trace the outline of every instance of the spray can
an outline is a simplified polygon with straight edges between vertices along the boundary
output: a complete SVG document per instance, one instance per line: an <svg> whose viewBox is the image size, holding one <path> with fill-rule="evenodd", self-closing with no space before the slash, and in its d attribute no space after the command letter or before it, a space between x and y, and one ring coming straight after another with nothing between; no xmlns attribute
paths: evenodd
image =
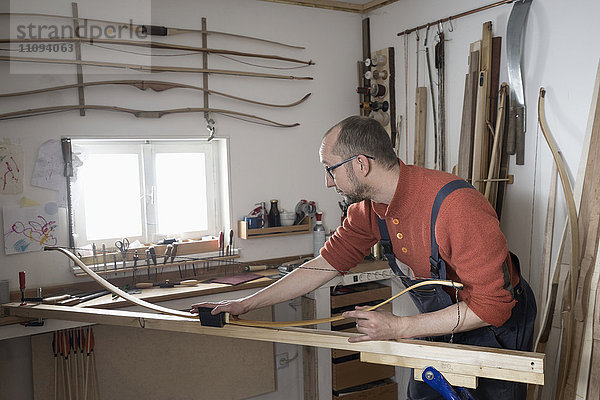
<svg viewBox="0 0 600 400"><path fill-rule="evenodd" d="M320 249L324 246L325 242L325 229L322 223L322 213L318 211L315 215L316 219L315 225L313 229L313 256L316 257L320 254Z"/></svg>

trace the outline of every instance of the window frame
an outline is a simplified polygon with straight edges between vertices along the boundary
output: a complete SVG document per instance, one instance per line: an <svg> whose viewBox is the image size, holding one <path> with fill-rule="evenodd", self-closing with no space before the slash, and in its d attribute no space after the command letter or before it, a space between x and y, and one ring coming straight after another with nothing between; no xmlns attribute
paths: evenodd
<svg viewBox="0 0 600 400"><path fill-rule="evenodd" d="M229 185L229 165L228 140L215 138L209 141L204 138L116 138L112 139L80 138L71 138L73 153L77 155L85 148L85 154L102 152L111 154L130 153L134 148L139 156L140 192L142 235L138 237L129 237L130 243L138 240L142 243L157 243L167 236L157 232L158 215L156 209L156 190L152 188L156 184L155 163L155 154L160 153L192 153L201 152L205 154L205 160L207 191L207 231L201 231L172 233L179 239L199 239L204 236L215 235L219 227L231 225L231 203ZM66 200L71 203L72 209L71 223L73 228L73 241L76 247L88 246L95 242L111 244L122 237L89 240L86 235L84 199L81 198L81 179L71 179L71 197ZM110 191L110 176L102 183ZM193 172L180 172L193 176ZM193 198L188 203L193 207Z"/></svg>

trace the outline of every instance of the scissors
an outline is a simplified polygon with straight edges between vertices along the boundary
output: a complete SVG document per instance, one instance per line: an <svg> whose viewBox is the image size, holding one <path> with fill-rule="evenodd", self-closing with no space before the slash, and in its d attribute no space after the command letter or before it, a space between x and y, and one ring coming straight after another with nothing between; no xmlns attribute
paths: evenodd
<svg viewBox="0 0 600 400"><path fill-rule="evenodd" d="M115 243L115 247L121 252L122 256L123 268L127 267L126 266L126 257L127 253L130 243L128 239L126 238L121 239L123 240L117 241Z"/></svg>

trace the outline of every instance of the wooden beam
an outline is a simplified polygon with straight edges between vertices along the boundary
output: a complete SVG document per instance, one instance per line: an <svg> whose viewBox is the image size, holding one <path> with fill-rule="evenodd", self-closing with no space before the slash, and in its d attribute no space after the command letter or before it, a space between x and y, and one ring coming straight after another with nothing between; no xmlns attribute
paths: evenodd
<svg viewBox="0 0 600 400"><path fill-rule="evenodd" d="M363 13L363 5L350 3L341 1L325 0L261 0L263 1L286 4L326 9L340 11L359 13Z"/></svg>
<svg viewBox="0 0 600 400"><path fill-rule="evenodd" d="M415 129L414 160L414 164L423 167L425 166L426 128L426 123L427 91L427 87L416 87L415 114Z"/></svg>
<svg viewBox="0 0 600 400"><path fill-rule="evenodd" d="M439 369L441 373L448 372L465 375L522 382L540 385L544 383L544 355L528 352L424 341L420 340L374 341L355 343L349 343L347 338L361 334L340 332L324 331L302 328L259 328L230 325L219 328L202 326L198 320L170 315L163 315L139 312L77 308L51 305L34 305L22 306L18 303L1 305L4 315L34 318L45 318L181 332L301 345L356 351L364 353L361 357L363 361L417 368L422 368L431 365Z"/></svg>
<svg viewBox="0 0 600 400"><path fill-rule="evenodd" d="M263 1L279 3L302 6L317 8L356 13L366 13L382 7L386 5L394 3L399 0L372 0L364 4L357 4L343 1L325 0L261 0Z"/></svg>

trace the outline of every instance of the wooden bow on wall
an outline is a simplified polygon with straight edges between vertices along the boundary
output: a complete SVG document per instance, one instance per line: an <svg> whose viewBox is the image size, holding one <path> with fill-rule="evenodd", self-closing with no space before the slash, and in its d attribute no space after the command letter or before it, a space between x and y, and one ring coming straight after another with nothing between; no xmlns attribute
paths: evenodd
<svg viewBox="0 0 600 400"><path fill-rule="evenodd" d="M309 65L315 64L312 60L306 61L288 57L266 54L252 53L222 49L215 49L174 44L152 41L140 41L113 39L92 38L78 37L60 37L56 38L41 38L19 39L14 38L6 39L0 39L0 44L21 43L29 44L34 43L84 43L92 45L97 44L123 45L159 49L177 50L211 54L229 55L290 62Z"/></svg>
<svg viewBox="0 0 600 400"><path fill-rule="evenodd" d="M32 116L63 112L75 110L94 110L120 112L128 113L140 118L159 118L164 115L171 114L210 112L225 115L238 117L245 121L264 125L282 128L288 128L300 125L299 123L288 124L282 123L254 115L235 111L222 109L201 107L192 107L175 109L159 110L139 110L115 106L97 105L88 105L68 105L44 107L24 110L0 114L0 120L6 120Z"/></svg>
<svg viewBox="0 0 600 400"><path fill-rule="evenodd" d="M84 82L80 84L75 84L63 85L33 90L9 93L0 93L0 98L23 96L82 87L87 87L107 85L123 85L132 86L144 91L150 89L156 92L160 92L175 88L181 88L202 91L209 94L226 97L240 101L264 106L284 108L295 106L304 102L312 93L307 94L299 100L286 104L279 104L267 103L236 96L213 90L197 86L173 82L150 80L111 80L109 81L102 81Z"/></svg>
<svg viewBox="0 0 600 400"><path fill-rule="evenodd" d="M265 78L295 80L312 80L312 77L301 77L289 75L270 74L262 73L241 71L217 69L196 68L190 67L162 66L131 64L96 61L75 60L29 57L0 56L0 61L13 62L24 62L48 64L73 65L86 66L132 70L138 72L170 72L193 73L205 73L236 76Z"/></svg>
<svg viewBox="0 0 600 400"><path fill-rule="evenodd" d="M243 39L266 43L296 49L306 49L303 47L284 43L245 35L217 31L200 29L174 28L163 26L136 24L98 19L83 18L78 17L50 14L34 13L0 13L0 16L19 17L29 16L32 17L39 17L61 19L71 21L75 20L87 23L88 21L101 23L105 24L116 25L115 28L121 28L128 29L139 35L146 36L169 36L192 33L214 35L229 37L239 39Z"/></svg>

